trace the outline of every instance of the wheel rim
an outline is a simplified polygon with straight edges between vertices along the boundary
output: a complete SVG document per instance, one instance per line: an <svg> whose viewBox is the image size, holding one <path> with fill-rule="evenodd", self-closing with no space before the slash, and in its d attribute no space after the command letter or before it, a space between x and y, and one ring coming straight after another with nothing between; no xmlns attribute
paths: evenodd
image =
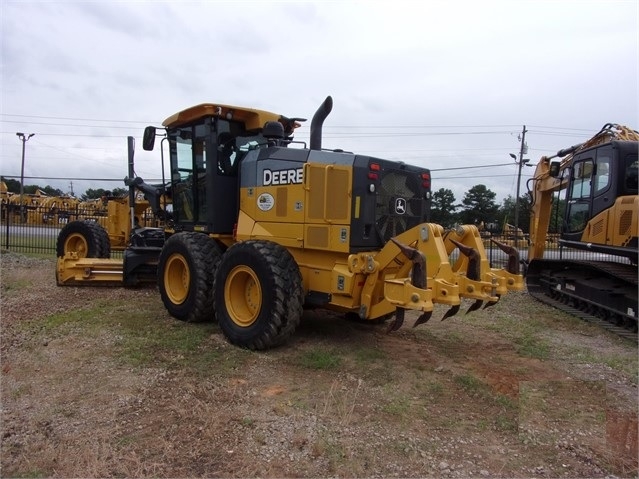
<svg viewBox="0 0 639 479"><path fill-rule="evenodd" d="M88 243L85 237L78 233L74 233L69 236L64 243L64 253L73 252L77 253L78 257L83 258L87 257L89 248Z"/></svg>
<svg viewBox="0 0 639 479"><path fill-rule="evenodd" d="M261 286L255 272L250 268L246 266L237 266L228 275L225 283L224 296L227 310L233 322L240 327L247 327L253 324L256 320L260 312L262 301L262 295Z"/></svg>
<svg viewBox="0 0 639 479"><path fill-rule="evenodd" d="M190 272L187 261L183 255L179 254L174 254L168 258L164 272L164 284L167 296L175 304L180 304L184 302L188 296L190 281Z"/></svg>

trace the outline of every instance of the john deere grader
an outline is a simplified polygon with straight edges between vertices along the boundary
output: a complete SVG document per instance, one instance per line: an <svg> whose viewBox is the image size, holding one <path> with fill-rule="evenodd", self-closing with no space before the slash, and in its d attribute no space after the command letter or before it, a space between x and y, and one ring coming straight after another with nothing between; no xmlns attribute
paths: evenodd
<svg viewBox="0 0 639 479"><path fill-rule="evenodd" d="M327 97L312 118L309 144L292 139L294 131L305 120L254 109L218 104L201 104L176 113L165 120L162 129L146 127L143 139L144 150L152 150L157 136L169 145L170 180L156 188L133 174L134 138L128 138L129 174L124 180L130 191L127 205L116 206L106 228L90 222L72 222L62 229L58 238L57 284L64 285L122 284L132 285L155 280L166 309L173 317L185 321L216 320L227 339L236 345L253 349L266 349L283 343L297 328L305 308L323 308L369 320L394 318L389 324L389 332L402 326L406 309L421 312L414 325L429 321L435 302L449 306L444 318L457 314L463 299L473 300L468 311L495 304L508 290L522 290L524 285L515 260L505 269L491 269L477 229L466 224L448 232L438 225L427 222L431 196L431 177L428 169L322 147L322 126L332 107L332 98ZM136 225L136 214L149 206L164 220L164 228L141 228ZM122 259L109 259L114 240L124 236L128 236ZM452 265L449 258L456 248L460 253ZM135 204L143 194L144 205Z"/></svg>

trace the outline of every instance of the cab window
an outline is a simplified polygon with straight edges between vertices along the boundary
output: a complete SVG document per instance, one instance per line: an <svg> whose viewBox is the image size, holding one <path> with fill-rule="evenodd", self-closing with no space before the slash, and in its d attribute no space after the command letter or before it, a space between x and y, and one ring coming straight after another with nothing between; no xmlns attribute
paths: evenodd
<svg viewBox="0 0 639 479"><path fill-rule="evenodd" d="M593 170L593 163L591 159L578 162L573 166L573 181L570 193L571 199L580 199L589 198L591 193L591 182Z"/></svg>

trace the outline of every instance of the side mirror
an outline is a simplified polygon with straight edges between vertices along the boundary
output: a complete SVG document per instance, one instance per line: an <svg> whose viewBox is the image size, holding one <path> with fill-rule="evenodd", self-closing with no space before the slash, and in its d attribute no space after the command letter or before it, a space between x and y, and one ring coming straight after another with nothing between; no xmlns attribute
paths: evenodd
<svg viewBox="0 0 639 479"><path fill-rule="evenodd" d="M560 162L556 161L555 162L551 162L549 168L549 175L554 178L558 178L560 175Z"/></svg>
<svg viewBox="0 0 639 479"><path fill-rule="evenodd" d="M156 134L156 128L152 126L147 126L144 131L143 140L143 149L147 151L153 151L154 145Z"/></svg>

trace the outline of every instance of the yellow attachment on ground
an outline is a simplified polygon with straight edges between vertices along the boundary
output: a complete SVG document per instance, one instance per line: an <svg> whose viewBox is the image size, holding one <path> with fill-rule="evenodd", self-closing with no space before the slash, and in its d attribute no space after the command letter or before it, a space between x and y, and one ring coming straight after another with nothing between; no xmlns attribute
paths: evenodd
<svg viewBox="0 0 639 479"><path fill-rule="evenodd" d="M361 294L360 316L364 319L379 317L392 306L399 308L429 312L433 310L433 302L456 306L460 304L459 287L450 280L453 276L441 235L442 228L436 224L423 223L393 238L399 243L422 253L425 257L426 269L425 288L416 287L409 276L414 264L393 241L389 242L378 253L362 253L349 255L348 268L352 273L365 275L366 279Z"/></svg>
<svg viewBox="0 0 639 479"><path fill-rule="evenodd" d="M59 257L57 261L56 278L58 286L64 286L78 284L86 285L97 284L101 285L110 284L117 286L121 286L123 282L123 261L120 259L109 259L87 258L82 257L76 252L67 252L64 257Z"/></svg>
<svg viewBox="0 0 639 479"><path fill-rule="evenodd" d="M477 252L478 260L474 265L469 257L464 254L460 254L452 268L456 278L455 282L460 286L460 295L476 299L488 299L480 297L484 295L497 296L493 301L508 291L522 291L524 287L523 275L514 272L510 272L505 269L491 268L477 227L473 225L461 225L456 228L447 232L445 236L445 245L448 256L457 248L461 249L460 244Z"/></svg>

